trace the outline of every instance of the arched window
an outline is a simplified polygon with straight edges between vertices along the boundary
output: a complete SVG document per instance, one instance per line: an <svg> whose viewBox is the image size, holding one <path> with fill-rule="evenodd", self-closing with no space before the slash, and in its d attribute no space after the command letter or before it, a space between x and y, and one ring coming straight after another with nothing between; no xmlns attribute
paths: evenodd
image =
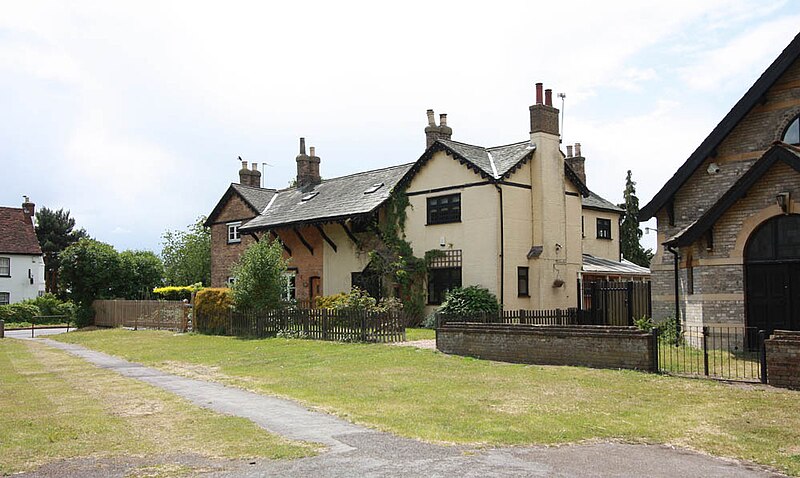
<svg viewBox="0 0 800 478"><path fill-rule="evenodd" d="M800 115L791 122L789 126L786 130L783 136L782 141L789 144L798 145L800 144Z"/></svg>

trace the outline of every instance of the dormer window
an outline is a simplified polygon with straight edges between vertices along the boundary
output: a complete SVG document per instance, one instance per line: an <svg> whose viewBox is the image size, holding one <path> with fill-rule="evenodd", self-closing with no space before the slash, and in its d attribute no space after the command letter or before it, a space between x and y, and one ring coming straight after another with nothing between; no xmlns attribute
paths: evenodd
<svg viewBox="0 0 800 478"><path fill-rule="evenodd" d="M800 116L796 116L784 133L782 140L785 143L796 145L800 145Z"/></svg>

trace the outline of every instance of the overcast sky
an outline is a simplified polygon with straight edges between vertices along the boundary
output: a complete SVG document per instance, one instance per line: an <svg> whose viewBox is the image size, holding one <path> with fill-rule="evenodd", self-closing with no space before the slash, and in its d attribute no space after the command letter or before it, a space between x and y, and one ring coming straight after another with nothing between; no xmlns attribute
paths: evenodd
<svg viewBox="0 0 800 478"><path fill-rule="evenodd" d="M454 140L487 146L526 140L529 132L528 107L534 100L534 83L541 81L556 94L565 92L563 144L582 143L590 189L614 202L621 202L626 170L632 169L642 206L651 198L794 36L800 26L800 1L712 1L519 2L333 2L125 2L1 1L0 27L0 205L18 206L26 194L40 207L66 208L92 236L122 249L159 249L163 230L181 228L210 212L230 183L238 180L238 157L267 164L265 185L284 188L294 176L299 136L317 148L323 178L415 161L424 150L425 109L447 114ZM653 248L656 234L645 235L645 244Z"/></svg>

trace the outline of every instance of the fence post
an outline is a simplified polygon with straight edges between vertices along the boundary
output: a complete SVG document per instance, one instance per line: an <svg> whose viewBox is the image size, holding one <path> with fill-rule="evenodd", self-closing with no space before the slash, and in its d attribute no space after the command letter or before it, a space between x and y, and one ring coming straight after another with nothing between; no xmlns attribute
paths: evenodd
<svg viewBox="0 0 800 478"><path fill-rule="evenodd" d="M652 355L653 368L653 372L658 373L659 371L659 333L658 328L652 326L651 331L652 349L653 357Z"/></svg>
<svg viewBox="0 0 800 478"><path fill-rule="evenodd" d="M4 320L0 320L0 339L4 338Z"/></svg>
<svg viewBox="0 0 800 478"><path fill-rule="evenodd" d="M31 338L34 338L35 328L34 329L35 323L35 317L32 317L31 320Z"/></svg>
<svg viewBox="0 0 800 478"><path fill-rule="evenodd" d="M652 310L652 285L651 281L647 281L646 284L647 284L646 288L647 298L647 314L648 318L652 318L653 315Z"/></svg>
<svg viewBox="0 0 800 478"><path fill-rule="evenodd" d="M634 285L633 281L628 281L626 284L626 295L627 321L627 325L631 327L634 323L633 313L634 303L633 299L634 289Z"/></svg>
<svg viewBox="0 0 800 478"><path fill-rule="evenodd" d="M758 332L759 350L760 372L761 378L760 376L761 383L767 384L768 382L767 357L765 343L766 338L767 334L765 330L759 330Z"/></svg>
<svg viewBox="0 0 800 478"><path fill-rule="evenodd" d="M703 351L704 373L705 376L709 376L708 352L707 345L708 330L708 326L702 326L702 345Z"/></svg>
<svg viewBox="0 0 800 478"><path fill-rule="evenodd" d="M367 339L367 313L368 312L364 311L361 314L361 341L366 343Z"/></svg>

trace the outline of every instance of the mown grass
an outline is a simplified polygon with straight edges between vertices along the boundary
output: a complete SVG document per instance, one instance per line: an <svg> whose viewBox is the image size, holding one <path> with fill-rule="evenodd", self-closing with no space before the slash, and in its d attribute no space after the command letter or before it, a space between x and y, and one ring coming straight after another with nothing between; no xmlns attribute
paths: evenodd
<svg viewBox="0 0 800 478"><path fill-rule="evenodd" d="M406 328L406 341L426 340L430 340L435 339L435 330L431 329L421 328Z"/></svg>
<svg viewBox="0 0 800 478"><path fill-rule="evenodd" d="M204 456L230 458L294 458L311 455L316 451L311 446L289 441L267 433L248 420L226 416L195 407L178 397L145 384L90 365L79 359L41 344L4 338L0 345L0 475L32 470L46 463L61 459L87 456L150 455L169 453L196 453Z"/></svg>
<svg viewBox="0 0 800 478"><path fill-rule="evenodd" d="M740 386L636 372L507 364L446 355L427 350L371 344L351 344L285 339L248 340L198 335L176 335L166 332L111 330L62 335L57 339L79 344L175 372L198 376L269 394L287 396L375 428L432 441L505 445L570 443L593 439L675 444L719 455L749 460L800 476L800 393L752 386Z"/></svg>

